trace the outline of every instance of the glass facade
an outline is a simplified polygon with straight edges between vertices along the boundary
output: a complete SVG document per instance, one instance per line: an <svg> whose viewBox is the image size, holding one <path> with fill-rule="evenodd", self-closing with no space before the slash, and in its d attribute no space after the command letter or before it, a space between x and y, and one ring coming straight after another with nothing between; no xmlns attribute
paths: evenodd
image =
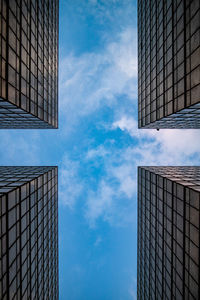
<svg viewBox="0 0 200 300"><path fill-rule="evenodd" d="M200 276L199 261L200 249L199 245L200 199L200 167L138 167L138 253L137 282L137 291L138 299L142 300L151 299L158 299L162 300L167 299L200 299Z"/></svg>
<svg viewBox="0 0 200 300"><path fill-rule="evenodd" d="M138 103L138 124L139 128L200 128L200 4L199 0L191 0L187 1L179 0L170 0L166 1L156 0L138 0Z"/></svg>
<svg viewBox="0 0 200 300"><path fill-rule="evenodd" d="M20 0L2 0L0 3L0 128L58 128L58 12L59 0L34 0L30 1Z"/></svg>
<svg viewBox="0 0 200 300"><path fill-rule="evenodd" d="M14 299L18 300L35 299L58 299L58 207L57 184L57 167L0 167L0 267L0 299Z"/></svg>

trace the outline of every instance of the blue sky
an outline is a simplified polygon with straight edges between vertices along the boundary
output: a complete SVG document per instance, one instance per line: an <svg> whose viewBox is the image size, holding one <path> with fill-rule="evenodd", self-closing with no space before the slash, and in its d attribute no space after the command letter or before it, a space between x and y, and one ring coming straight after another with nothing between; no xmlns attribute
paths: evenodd
<svg viewBox="0 0 200 300"><path fill-rule="evenodd" d="M199 165L200 134L198 130L137 130L137 27L136 2L129 0L60 0L60 17L59 102L59 130L0 130L0 165L59 165L59 260L60 300L132 300L136 298L137 203L137 165Z"/></svg>

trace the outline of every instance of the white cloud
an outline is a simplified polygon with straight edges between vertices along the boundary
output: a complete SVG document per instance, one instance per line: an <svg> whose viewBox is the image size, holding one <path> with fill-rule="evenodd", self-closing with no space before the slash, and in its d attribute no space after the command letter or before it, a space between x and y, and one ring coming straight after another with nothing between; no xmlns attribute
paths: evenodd
<svg viewBox="0 0 200 300"><path fill-rule="evenodd" d="M125 74L130 78L138 76L137 75L137 68L136 49L136 39L137 35L136 31L130 28L127 28L126 30L122 32L119 36L119 41L110 43L107 48L108 53L113 62L113 63L117 68L119 70Z"/></svg>
<svg viewBox="0 0 200 300"><path fill-rule="evenodd" d="M196 153L199 153L200 147L200 131L198 130L180 130L182 129L176 130L168 130L164 129L166 130L161 130L158 132L154 131L153 135L162 145L163 150L165 149L166 152L170 154L187 156L192 155ZM184 161L181 162L184 163Z"/></svg>
<svg viewBox="0 0 200 300"><path fill-rule="evenodd" d="M86 204L86 209L85 216L89 223L91 227L94 227L98 218L104 216L104 219L108 220L110 216L110 208L112 211L113 205L113 198L115 193L112 187L107 184L104 180L103 180L99 183L97 192L95 192L91 191L88 196Z"/></svg>
<svg viewBox="0 0 200 300"><path fill-rule="evenodd" d="M99 147L88 150L87 154L86 155L86 159L90 160L94 158L95 160L98 157L104 157L110 154L110 151L105 149L105 147L101 145Z"/></svg>
<svg viewBox="0 0 200 300"><path fill-rule="evenodd" d="M114 122L113 123L111 129L115 129L119 128L123 131L125 131L129 133L132 137L139 137L140 134L137 127L138 127L137 122L136 120L130 117L124 116L123 115L120 119Z"/></svg>
<svg viewBox="0 0 200 300"><path fill-rule="evenodd" d="M67 189L70 196L66 201L71 207L83 190L86 202L85 211L85 216L91 226L95 226L97 220L101 218L112 224L119 224L119 218L122 223L132 222L134 217L133 208L136 202L137 178L137 165L171 165L198 164L200 160L199 152L200 146L200 132L193 130L150 130L138 129L137 119L129 112L137 106L137 88L136 84L137 78L137 33L130 24L131 19L128 12L132 1L126 0L121 2L126 3L127 10L119 6L119 0L91 1L86 4L80 4L80 12L89 9L91 14L103 22L112 18L122 17L124 13L126 27L116 22L117 30L107 30L106 36L102 38L102 45L101 50L76 56L72 53L63 59L60 63L60 100L61 116L65 130L73 129L88 121L89 116L94 119L93 114L102 108L111 107L116 120L111 125L107 119L104 129L111 130L120 129L131 136L133 141L122 147L104 143L94 148L90 148L87 153L82 153L82 160L87 164L92 163L92 168L99 168L101 175L97 178L93 178L94 185L90 182L82 184L79 176L77 165L62 172L64 177L63 186L71 181ZM112 4L112 9L106 9ZM115 9L116 2L119 8ZM86 175L90 181L90 175Z"/></svg>
<svg viewBox="0 0 200 300"><path fill-rule="evenodd" d="M102 154L102 163L100 167L101 171L104 170L100 178L97 182L97 186L88 188L88 194L86 198L85 212L85 216L90 226L91 227L95 227L98 220L101 219L115 226L123 226L135 222L136 216L136 211L134 210L136 193L136 173L133 165L128 164L123 160L121 150L117 149L113 153L112 149L107 148L105 149L102 144L100 153L98 150L90 150L89 153L93 152L97 156L90 157L91 161L96 161L97 157ZM88 156L86 153L86 158L88 161ZM105 151L107 155L104 155Z"/></svg>
<svg viewBox="0 0 200 300"><path fill-rule="evenodd" d="M119 192L123 193L127 198L131 199L134 195L136 191L137 186L135 180L135 171L134 167L130 164L127 164L122 162L122 163L120 166L116 167L112 167L110 168L113 178L117 179Z"/></svg>
<svg viewBox="0 0 200 300"><path fill-rule="evenodd" d="M130 117L126 116L122 116L121 118L113 123L112 128L115 129L119 128L123 131L126 131L129 135L133 137L136 142L135 147L128 147L125 151L124 156L132 160L136 156L138 163L136 164L143 164L150 165L148 164L163 165L181 165L186 164L186 165L198 163L200 162L200 134L199 130L161 129L160 131L148 129L138 129L136 120Z"/></svg>
<svg viewBox="0 0 200 300"><path fill-rule="evenodd" d="M99 182L97 188L90 193L86 201L86 212L85 214L90 226L95 226L97 220L101 218L113 225L120 225L133 223L135 218L135 213L137 194L137 165L200 165L200 132L197 130L160 130L159 132L155 130L150 130L138 129L136 120L130 117L123 115L120 119L116 120L110 127L111 130L120 129L127 132L133 139L131 144L118 148L108 147L109 143L101 145L94 149L90 149L86 157L94 161L101 156L101 168L105 170L102 178Z"/></svg>
<svg viewBox="0 0 200 300"><path fill-rule="evenodd" d="M77 199L78 200L83 189L83 183L80 181L78 172L79 170L79 164L77 161L73 161L68 158L66 154L61 163L60 173L59 178L59 199L60 203L67 206L72 209L76 203Z"/></svg>
<svg viewBox="0 0 200 300"><path fill-rule="evenodd" d="M100 0L102 1L94 0L90 0L88 1L78 1L81 2L77 6L77 8L81 14L82 15L78 15L83 18L86 16L91 15L95 20L98 24L109 24L109 28L108 26L105 31L110 33L110 27L115 28L117 31L122 26L125 24L133 24L133 18L135 17L137 8L136 9L136 4L131 0ZM73 3L74 1L71 0Z"/></svg>
<svg viewBox="0 0 200 300"><path fill-rule="evenodd" d="M102 237L101 236L97 236L96 240L95 241L94 246L97 247L102 243Z"/></svg>
<svg viewBox="0 0 200 300"><path fill-rule="evenodd" d="M132 298L132 300L136 300L137 298L137 278L134 276L132 276L132 281L129 289L129 293Z"/></svg>
<svg viewBox="0 0 200 300"><path fill-rule="evenodd" d="M39 153L40 153L40 147L39 142L40 138L38 133L35 131L31 131L17 130L1 130L0 135L1 146L0 151L0 164L3 165L37 165L41 164Z"/></svg>
<svg viewBox="0 0 200 300"><path fill-rule="evenodd" d="M73 126L77 122L81 122L81 118L91 114L102 106L111 106L115 103L118 96L123 95L127 96L129 99L133 99L136 95L137 58L136 46L137 44L137 35L135 30L131 28L125 28L122 32L115 35L110 39L102 50L98 52L89 53L85 53L78 57L71 54L64 58L60 63L60 108L61 116L67 123L68 127Z"/></svg>

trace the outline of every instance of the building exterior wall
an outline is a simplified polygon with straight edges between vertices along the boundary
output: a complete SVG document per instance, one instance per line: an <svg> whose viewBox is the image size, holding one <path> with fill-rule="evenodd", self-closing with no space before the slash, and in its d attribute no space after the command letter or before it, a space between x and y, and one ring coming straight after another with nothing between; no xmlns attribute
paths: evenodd
<svg viewBox="0 0 200 300"><path fill-rule="evenodd" d="M200 128L200 4L199 0L192 0L188 1L180 0L171 0L167 1L155 0L138 0L138 103L138 128Z"/></svg>
<svg viewBox="0 0 200 300"><path fill-rule="evenodd" d="M137 295L139 300L156 299L199 299L200 295L199 261L199 233L200 211L200 167L138 167L138 248L137 287Z"/></svg>
<svg viewBox="0 0 200 300"><path fill-rule="evenodd" d="M40 0L29 1L21 0L2 0L0 3L0 128L58 128L58 4L59 0Z"/></svg>
<svg viewBox="0 0 200 300"><path fill-rule="evenodd" d="M14 299L18 300L25 299L58 299L58 214L57 175L57 167L0 167L0 259L0 299Z"/></svg>

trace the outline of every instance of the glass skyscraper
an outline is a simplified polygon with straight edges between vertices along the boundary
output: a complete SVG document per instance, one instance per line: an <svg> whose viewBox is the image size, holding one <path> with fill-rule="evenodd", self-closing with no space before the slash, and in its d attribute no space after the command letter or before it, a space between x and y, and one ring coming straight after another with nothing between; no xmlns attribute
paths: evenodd
<svg viewBox="0 0 200 300"><path fill-rule="evenodd" d="M2 0L0 3L0 128L23 128L27 129L34 128L58 128L58 12L59 0L36 0L32 1L18 0Z"/></svg>
<svg viewBox="0 0 200 300"><path fill-rule="evenodd" d="M171 0L167 1L155 0L138 0L138 96L139 100L138 109L138 128L200 128L200 0L194 0L187 1L179 0Z"/></svg>
<svg viewBox="0 0 200 300"><path fill-rule="evenodd" d="M57 187L58 181L57 176L57 167L0 167L0 299L14 299L18 300L27 299L58 299L58 194Z"/></svg>
<svg viewBox="0 0 200 300"><path fill-rule="evenodd" d="M137 295L139 300L155 299L160 300L169 299L192 299L196 300L200 298L200 271L199 267L200 259L200 240L199 230L200 214L200 167L138 167L138 244L137 291Z"/></svg>

